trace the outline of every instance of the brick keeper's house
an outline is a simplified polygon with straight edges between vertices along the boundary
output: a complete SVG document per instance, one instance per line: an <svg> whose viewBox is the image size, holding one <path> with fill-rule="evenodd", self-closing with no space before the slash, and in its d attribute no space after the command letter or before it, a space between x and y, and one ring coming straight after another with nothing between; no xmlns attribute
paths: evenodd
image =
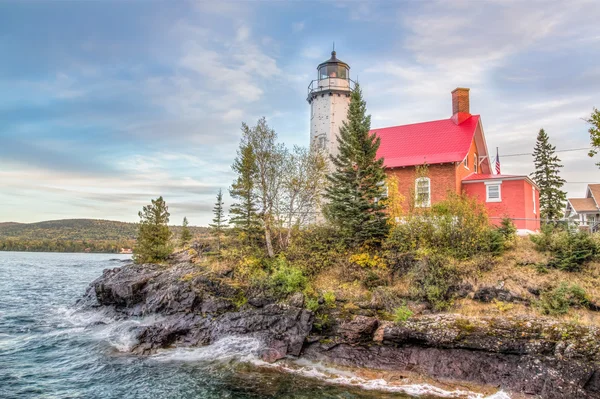
<svg viewBox="0 0 600 399"><path fill-rule="evenodd" d="M480 115L470 114L469 95L469 88L457 88L452 93L452 118L371 130L381 138L381 145L377 156L383 157L388 174L397 175L400 194L404 197L404 207L408 206L410 196L415 195L415 206L427 207L446 198L449 192L471 196L485 204L492 223L499 224L504 217L512 218L520 234L539 231L540 225L538 204L540 199L538 189L533 181L526 176L495 174L493 172ZM416 167L424 164L428 165L427 177L417 177Z"/></svg>

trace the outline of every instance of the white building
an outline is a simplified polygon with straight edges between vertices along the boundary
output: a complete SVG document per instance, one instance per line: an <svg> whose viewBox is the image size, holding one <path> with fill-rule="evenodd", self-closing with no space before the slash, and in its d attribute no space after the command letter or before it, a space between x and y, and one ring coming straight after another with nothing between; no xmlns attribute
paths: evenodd
<svg viewBox="0 0 600 399"><path fill-rule="evenodd" d="M600 184L588 184L586 191L586 196L583 198L568 198L565 215L568 220L576 223L584 229L588 229L593 232L600 230L600 202Z"/></svg>
<svg viewBox="0 0 600 399"><path fill-rule="evenodd" d="M336 52L332 51L330 59L320 64L317 68L318 73L317 78L309 84L307 100L311 107L310 142L311 147L316 146L334 156L338 155L337 144L337 138L342 122L346 120L351 94L354 84L349 75L350 66L344 62L336 58Z"/></svg>

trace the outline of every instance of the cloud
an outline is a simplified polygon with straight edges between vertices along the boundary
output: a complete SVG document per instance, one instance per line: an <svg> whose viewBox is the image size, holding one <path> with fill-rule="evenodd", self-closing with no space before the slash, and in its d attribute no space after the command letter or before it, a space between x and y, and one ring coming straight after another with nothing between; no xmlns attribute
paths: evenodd
<svg viewBox="0 0 600 399"><path fill-rule="evenodd" d="M543 126L559 149L588 145L587 126L581 119L600 103L600 37L596 28L600 12L593 1L557 2L533 3L495 0L476 3L467 0L455 2L335 2L331 12L315 13L314 4L187 1L174 8L158 2L141 7L135 2L115 4L108 19L104 6L94 3L13 6L0 16L0 25L22 20L22 24L12 26L10 40L0 40L0 46L12 56L0 65L0 208L0 220L28 221L68 216L113 218L134 221L141 206L159 194L167 197L175 221L186 213L200 224L208 223L216 189L228 187L233 177L230 167L239 141L241 120L251 123L264 114L286 144L307 145L310 113L306 101L306 86L315 76L315 67L329 56L331 41L336 40L339 56L352 65L352 77L359 75L374 128L450 117L450 91L458 86L471 87L471 112L481 114L489 147L500 147L500 156L532 150L537 131ZM566 179L574 181L597 180L595 161L579 153L561 153ZM510 173L530 173L532 166L530 157L503 157L503 169ZM575 184L566 187L575 194L583 189ZM76 17L82 24L68 23Z"/></svg>
<svg viewBox="0 0 600 399"><path fill-rule="evenodd" d="M298 33L304 30L305 25L303 21L299 21L301 22L296 22L292 24L292 30L294 33Z"/></svg>

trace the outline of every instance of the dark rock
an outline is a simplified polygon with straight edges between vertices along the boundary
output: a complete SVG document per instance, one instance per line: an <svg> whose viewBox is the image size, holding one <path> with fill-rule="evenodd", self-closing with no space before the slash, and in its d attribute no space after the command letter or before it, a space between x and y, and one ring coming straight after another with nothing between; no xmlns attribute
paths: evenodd
<svg viewBox="0 0 600 399"><path fill-rule="evenodd" d="M302 292L298 292L294 294L288 299L288 301L289 305L295 307L301 308L304 307L304 299L305 301L304 295Z"/></svg>
<svg viewBox="0 0 600 399"><path fill-rule="evenodd" d="M524 299L507 290L503 288L487 287L480 287L474 294L473 299L478 301L485 302L492 302L493 300L497 300L507 302L511 302L522 301Z"/></svg>
<svg viewBox="0 0 600 399"><path fill-rule="evenodd" d="M473 286L469 283L462 283L453 288L453 292L456 298L464 298L468 296L472 291L473 290Z"/></svg>
<svg viewBox="0 0 600 399"><path fill-rule="evenodd" d="M261 295L257 295L259 296L255 296L248 298L248 303L255 307L263 307L273 303L277 301L273 298L267 296Z"/></svg>
<svg viewBox="0 0 600 399"><path fill-rule="evenodd" d="M356 316L351 321L347 321L340 324L337 329L338 335L349 343L356 343L372 341L373 335L379 324L378 319L370 317L360 316Z"/></svg>
<svg viewBox="0 0 600 399"><path fill-rule="evenodd" d="M207 345L228 336L248 336L260 340L259 356L270 363L288 356L300 356L341 365L413 373L446 382L481 384L542 398L600 398L600 333L597 328L563 323L543 318L468 318L456 315L433 315L414 317L400 324L380 321L376 318L359 315L350 320L343 319L347 314L330 310L329 328L309 338L313 324L314 313L302 308L304 299L301 293L289 297L288 305L276 304L276 300L260 292L244 291L219 274L214 274L189 262L182 262L167 266L126 264L120 268L105 270L100 278L94 281L78 305L85 307L102 307L105 313L118 318L148 315L156 315L156 321L137 328L138 343L132 350L137 353L148 354L165 347ZM476 300L488 302L496 299L509 302L523 300L502 287L483 287L474 294ZM360 303L357 312L373 315L383 307L378 301Z"/></svg>

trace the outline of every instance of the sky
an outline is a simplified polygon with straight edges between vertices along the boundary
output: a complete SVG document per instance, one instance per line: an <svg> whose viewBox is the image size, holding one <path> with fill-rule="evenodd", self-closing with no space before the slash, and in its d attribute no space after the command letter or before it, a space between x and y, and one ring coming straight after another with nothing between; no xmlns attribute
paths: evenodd
<svg viewBox="0 0 600 399"><path fill-rule="evenodd" d="M480 114L490 152L499 147L503 174L530 174L533 170L532 156L502 156L532 152L539 129L543 127L558 150L590 147L585 119L600 102L600 8L595 1L529 1L334 1L324 2L210 1L20 1L0 0L0 221L30 222L69 218L95 218L137 222L137 212L152 199L162 195L169 206L172 224L187 216L193 226L209 224L218 189L226 193L234 178L231 168L244 121L252 125L263 115L285 145L308 145L310 108L306 100L307 86L316 76L316 65L329 58L333 41L339 58L351 65L351 77L360 81L374 128L447 118L451 117L451 91L457 87L470 87L471 113ZM600 170L584 150L560 153L568 196L583 196L587 182L600 182Z"/></svg>

